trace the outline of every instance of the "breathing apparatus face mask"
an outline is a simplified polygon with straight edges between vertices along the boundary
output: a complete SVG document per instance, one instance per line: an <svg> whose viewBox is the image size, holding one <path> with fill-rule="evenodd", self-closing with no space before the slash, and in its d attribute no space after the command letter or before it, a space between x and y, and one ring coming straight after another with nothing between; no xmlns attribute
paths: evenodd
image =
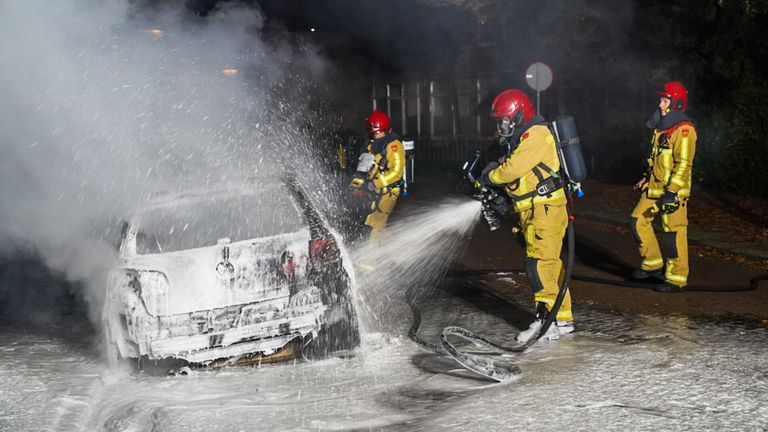
<svg viewBox="0 0 768 432"><path fill-rule="evenodd" d="M646 123L646 126L651 129L654 129L658 127L663 123L662 118L667 117L672 113L672 107L675 101L669 97L662 96L660 99L660 104L659 108L655 110L651 115ZM664 112L662 115L662 110L661 106L664 101L666 101L666 108L663 108Z"/></svg>
<svg viewBox="0 0 768 432"><path fill-rule="evenodd" d="M663 130L668 129L676 124L689 119L688 118L683 110L675 110L671 108L672 104L676 103L675 100L670 100L670 106L667 106L665 115L662 115L661 108L655 110L645 125L650 129Z"/></svg>
<svg viewBox="0 0 768 432"><path fill-rule="evenodd" d="M656 109L651 115L647 121L646 123L646 127L650 129L655 129L661 119L661 114L659 109Z"/></svg>
<svg viewBox="0 0 768 432"><path fill-rule="evenodd" d="M515 131L515 125L512 121L510 117L502 117L497 120L497 132L499 145L506 146L510 144L514 135Z"/></svg>

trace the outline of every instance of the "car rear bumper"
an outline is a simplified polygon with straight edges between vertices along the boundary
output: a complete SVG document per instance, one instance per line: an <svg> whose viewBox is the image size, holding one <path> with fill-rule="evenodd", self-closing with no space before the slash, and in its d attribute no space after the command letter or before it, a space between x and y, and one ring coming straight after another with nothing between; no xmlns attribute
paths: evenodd
<svg viewBox="0 0 768 432"><path fill-rule="evenodd" d="M281 348L295 338L302 337L319 329L325 307L323 306L310 313L290 319L281 319L243 327L231 329L226 331L153 340L149 344L148 356L152 358L176 357L195 363L202 363L216 359L234 357L251 353L261 353L269 355Z"/></svg>
<svg viewBox="0 0 768 432"><path fill-rule="evenodd" d="M138 357L145 356L151 359L176 358L199 363L248 354L270 355L295 338L318 332L327 319L327 306L322 303L319 290L315 287L308 287L293 296L276 297L263 301L194 312L170 315L152 315L137 295L131 294L127 296L128 301L120 312L111 315L119 318L107 322L110 337L122 357Z"/></svg>

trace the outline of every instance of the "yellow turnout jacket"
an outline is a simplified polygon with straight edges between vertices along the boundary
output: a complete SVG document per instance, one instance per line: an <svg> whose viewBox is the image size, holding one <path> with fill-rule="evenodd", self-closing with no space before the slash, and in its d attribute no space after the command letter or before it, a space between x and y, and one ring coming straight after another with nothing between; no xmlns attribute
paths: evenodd
<svg viewBox="0 0 768 432"><path fill-rule="evenodd" d="M695 152L697 134L694 124L689 121L685 121L665 130L655 130L652 139L652 150L648 160L649 174L647 194L648 198L661 198L667 190L676 193L680 197L690 197L692 178L692 165Z"/></svg>
<svg viewBox="0 0 768 432"><path fill-rule="evenodd" d="M531 127L522 134L518 147L505 159L503 164L488 173L488 178L492 183L504 186L506 192L514 202L515 211L520 212L538 204L544 204L565 205L566 201L565 193L562 187L547 195L541 196L535 193L537 185L542 181L552 177L552 172L558 173L560 165L554 138L546 124L539 124ZM548 172L545 168L550 168Z"/></svg>
<svg viewBox="0 0 768 432"><path fill-rule="evenodd" d="M400 187L400 180L404 177L405 163L405 151L403 145L398 139L391 135L388 135L380 139L372 141L368 147L368 152L375 155L375 165L369 172L368 179L371 180L377 192L381 193L384 188L391 187Z"/></svg>

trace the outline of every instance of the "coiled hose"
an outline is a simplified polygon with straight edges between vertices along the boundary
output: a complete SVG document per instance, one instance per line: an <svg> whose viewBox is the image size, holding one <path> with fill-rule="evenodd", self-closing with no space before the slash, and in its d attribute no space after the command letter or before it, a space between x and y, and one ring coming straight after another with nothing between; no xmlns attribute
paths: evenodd
<svg viewBox="0 0 768 432"><path fill-rule="evenodd" d="M555 319L565 297L572 273L575 251L575 235L572 218L569 211L566 234L567 240L567 255L565 267L565 273L560 285L558 295L546 319L536 334L525 342L516 346L506 347L496 344L483 337L461 327L451 326L444 328L440 337L441 345L430 344L417 336L421 325L421 314L417 298L409 295L409 304L414 316L414 320L408 334L410 339L423 349L437 354L450 356L465 368L485 377L501 382L508 382L521 373L520 368L512 362L486 356L512 355L522 353L539 340ZM454 346L448 339L452 336L461 338L489 350L486 354L480 355L463 352Z"/></svg>

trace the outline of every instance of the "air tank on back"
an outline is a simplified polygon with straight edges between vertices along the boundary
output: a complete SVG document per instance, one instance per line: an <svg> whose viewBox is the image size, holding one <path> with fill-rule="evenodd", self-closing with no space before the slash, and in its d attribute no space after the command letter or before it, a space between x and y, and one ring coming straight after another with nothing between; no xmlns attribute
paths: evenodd
<svg viewBox="0 0 768 432"><path fill-rule="evenodd" d="M564 165L564 169L570 181L577 183L584 181L587 177L587 171L574 118L572 116L562 115L557 118L552 124L552 129L561 151L561 158Z"/></svg>

